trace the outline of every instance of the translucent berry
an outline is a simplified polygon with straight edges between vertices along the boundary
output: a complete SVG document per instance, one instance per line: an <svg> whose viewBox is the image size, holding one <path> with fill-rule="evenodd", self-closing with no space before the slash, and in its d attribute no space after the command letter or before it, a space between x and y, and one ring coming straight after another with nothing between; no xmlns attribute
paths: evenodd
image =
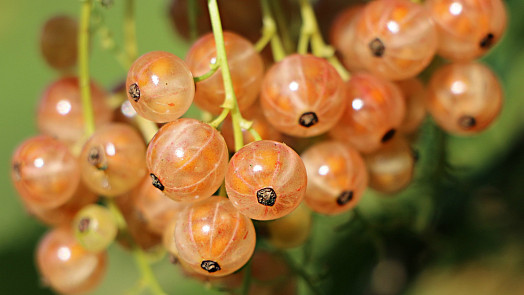
<svg viewBox="0 0 524 295"><path fill-rule="evenodd" d="M339 13L335 20L334 20L330 30L330 42L341 55L344 66L352 72L360 71L364 69L362 62L357 56L354 45L355 41L355 26L356 20L361 14L364 6L364 4L351 6Z"/></svg>
<svg viewBox="0 0 524 295"><path fill-rule="evenodd" d="M92 252L99 252L106 249L115 238L118 230L116 221L111 212L106 208L102 206L93 204L87 206L78 212L73 222L73 229L77 240L85 250Z"/></svg>
<svg viewBox="0 0 524 295"><path fill-rule="evenodd" d="M80 168L76 158L71 154L67 145L49 136L42 135L30 138L23 142L15 151L12 157L11 168L11 178L16 189L25 203L30 204L31 207L42 208L46 209L55 208L65 203L71 199L78 186L80 179Z"/></svg>
<svg viewBox="0 0 524 295"><path fill-rule="evenodd" d="M450 64L442 67L432 74L428 88L427 108L439 126L451 133L464 135L477 133L489 127L498 115L501 109L503 101L503 95L500 83L492 71L484 65L476 62Z"/></svg>
<svg viewBox="0 0 524 295"><path fill-rule="evenodd" d="M78 25L76 19L65 15L58 15L47 20L42 29L40 37L40 49L45 60L51 67L60 70L65 70L69 69L75 65L77 60L77 39Z"/></svg>
<svg viewBox="0 0 524 295"><path fill-rule="evenodd" d="M133 107L139 115L149 120L160 123L176 120L184 114L192 104L195 92L195 87L192 74L188 67L182 59L170 53L162 51L155 51L144 54L134 62L129 71L126 82L127 96Z"/></svg>
<svg viewBox="0 0 524 295"><path fill-rule="evenodd" d="M409 0L390 0L386 1L373 1L368 3L355 24L354 50L367 71L390 80L400 80L414 77L419 73L430 63L437 49L437 32L429 14L424 7Z"/></svg>
<svg viewBox="0 0 524 295"><path fill-rule="evenodd" d="M385 193L395 193L405 188L412 181L415 159L413 151L405 139L399 137L385 145L377 151L371 154L365 155L365 160L369 175L369 186L378 191Z"/></svg>
<svg viewBox="0 0 524 295"><path fill-rule="evenodd" d="M347 104L344 113L338 123L331 131L332 136L341 141L349 143L361 152L367 153L376 150L387 141L394 137L404 118L406 106L403 98L397 86L392 83L377 77L367 74L362 73L353 75L347 85Z"/></svg>
<svg viewBox="0 0 524 295"><path fill-rule="evenodd" d="M163 192L158 189L153 185L149 176L147 176L138 187L134 189L133 194L137 195L134 199L134 205L144 219L148 226L149 230L159 235L163 233L165 228L169 222L173 219L187 206L186 203L174 201L166 196Z"/></svg>
<svg viewBox="0 0 524 295"><path fill-rule="evenodd" d="M84 135L85 130L80 90L77 77L66 77L60 79L49 85L41 97L37 112L37 120L38 128L41 132L52 136L70 144L74 143L81 139ZM90 85L91 98L95 119L95 126L99 127L111 121L112 115L112 111L106 103L106 98L107 94L92 81Z"/></svg>
<svg viewBox="0 0 524 295"><path fill-rule="evenodd" d="M364 161L358 152L349 145L334 141L327 141L318 143L312 146L302 154L302 159L306 168L308 179L305 201L310 208L319 213L326 214L337 214L348 211L357 205L361 198L367 186L368 178L366 168Z"/></svg>
<svg viewBox="0 0 524 295"><path fill-rule="evenodd" d="M295 151L282 143L266 140L254 142L242 148L232 157L228 167L225 181L226 191L233 205L245 215L251 218L259 220L271 220L285 216L294 210L304 198L307 181L306 171L302 161Z"/></svg>
<svg viewBox="0 0 524 295"><path fill-rule="evenodd" d="M264 72L263 60L259 54L255 49L252 43L239 35L229 32L224 32L224 39L227 58L234 90L240 110L244 110L250 107L257 99L261 85ZM223 108L219 107L224 103L225 95L222 74L220 69L208 78L196 84L195 103L198 107L214 114L219 114ZM209 71L211 63L216 63L216 52L214 35L210 33L197 40L190 49L186 57L186 61L194 76L201 76Z"/></svg>
<svg viewBox="0 0 524 295"><path fill-rule="evenodd" d="M70 225L77 213L79 211L84 207L97 201L98 197L96 194L91 191L80 181L78 188L70 199L66 203L54 208L42 208L37 205L25 202L23 202L28 212L34 217L49 226L56 227L63 225Z"/></svg>
<svg viewBox="0 0 524 295"><path fill-rule="evenodd" d="M334 68L324 59L309 55L300 55L296 54L287 57L278 63L272 66L265 76L261 93L261 105L268 121L278 130L289 135L301 137L308 137L318 135L327 131L335 124L342 114L345 103L345 90L344 83Z"/></svg>
<svg viewBox="0 0 524 295"><path fill-rule="evenodd" d="M252 221L235 209L229 200L223 197L212 197L190 205L179 217L175 231L175 239L180 258L189 264L194 271L201 274L212 276L223 276L234 272L243 266L253 254L256 240L254 227Z"/></svg>
<svg viewBox="0 0 524 295"><path fill-rule="evenodd" d="M287 249L297 247L305 243L310 235L312 224L311 210L303 203L298 206L296 210L281 218L266 223L266 225L269 235L268 241L277 248L282 249Z"/></svg>
<svg viewBox="0 0 524 295"><path fill-rule="evenodd" d="M399 131L405 134L411 134L415 132L419 127L422 123L426 116L426 110L425 103L427 92L425 87L419 79L415 78L412 78L407 80L396 82L397 87L398 86L402 93L406 103L406 114L402 123L400 127L399 126Z"/></svg>
<svg viewBox="0 0 524 295"><path fill-rule="evenodd" d="M88 140L85 144L80 155L80 163L82 171L82 179L89 188L102 195L109 197L117 196L130 190L139 183L146 173L145 156L146 147L142 138L132 127L119 123L114 123L105 126L97 130Z"/></svg>
<svg viewBox="0 0 524 295"><path fill-rule="evenodd" d="M278 131L268 122L261 109L259 104L257 103L245 111L241 113L244 118L253 122L252 128L259 134L262 139L277 141L282 141L283 137L282 133ZM234 136L232 122L229 115L224 122L221 128L221 132L225 140L228 147L229 151L235 151ZM247 130L242 129L244 145L254 141L254 139L250 132Z"/></svg>
<svg viewBox="0 0 524 295"><path fill-rule="evenodd" d="M101 282L105 274L107 262L107 256L105 252L95 253L86 251L76 240L70 226L56 228L46 233L37 246L36 261L40 273L50 285L54 289L63 294L77 294L89 292L95 289Z"/></svg>
<svg viewBox="0 0 524 295"><path fill-rule="evenodd" d="M221 185L227 168L228 158L227 146L223 138L218 131L209 125L193 119L182 118L163 126L151 141L147 150L147 163L153 185L175 201L191 201L210 197Z"/></svg>
<svg viewBox="0 0 524 295"><path fill-rule="evenodd" d="M479 57L483 55L495 44L500 40L506 28L507 17L504 5L504 1L498 0L427 0L425 4L436 25L439 37L438 54L446 58L457 61L471 60Z"/></svg>

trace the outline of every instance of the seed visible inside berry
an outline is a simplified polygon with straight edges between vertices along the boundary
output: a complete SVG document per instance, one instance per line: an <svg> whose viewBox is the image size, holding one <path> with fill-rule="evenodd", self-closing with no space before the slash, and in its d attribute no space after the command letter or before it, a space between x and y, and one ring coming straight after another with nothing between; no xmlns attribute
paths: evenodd
<svg viewBox="0 0 524 295"><path fill-rule="evenodd" d="M493 45L494 41L494 35L492 33L488 33L481 41L480 43L480 47L485 49L489 48Z"/></svg>
<svg viewBox="0 0 524 295"><path fill-rule="evenodd" d="M338 197L336 200L337 204L341 206L344 205L353 199L353 191L343 191Z"/></svg>
<svg viewBox="0 0 524 295"><path fill-rule="evenodd" d="M301 115L299 119L299 124L304 127L308 128L318 123L318 119L317 115L313 112L306 112Z"/></svg>
<svg viewBox="0 0 524 295"><path fill-rule="evenodd" d="M385 46L383 42L378 38L374 38L369 44L369 48L374 57L382 57L384 54L385 50Z"/></svg>
<svg viewBox="0 0 524 295"><path fill-rule="evenodd" d="M257 191L257 197L258 203L259 203L266 206L273 206L275 203L277 196L275 192L272 188L266 187L268 188L264 188Z"/></svg>
<svg viewBox="0 0 524 295"><path fill-rule="evenodd" d="M201 268L211 273L221 270L221 269L218 263L210 260L203 260L201 264Z"/></svg>
<svg viewBox="0 0 524 295"><path fill-rule="evenodd" d="M90 220L91 222L90 218L86 217L85 217L81 219L78 224L78 230L82 233L88 230L89 228Z"/></svg>
<svg viewBox="0 0 524 295"><path fill-rule="evenodd" d="M468 129L474 127L476 124L476 120L474 117L465 115L460 117L458 122L460 126L464 128L464 129Z"/></svg>
<svg viewBox="0 0 524 295"><path fill-rule="evenodd" d="M394 129L390 129L389 131L385 133L381 140L382 143L384 143L392 139L394 136L396 132L396 130Z"/></svg>
<svg viewBox="0 0 524 295"><path fill-rule="evenodd" d="M154 186L160 190L162 191L164 190L164 186L160 181L157 176L156 176L152 173L151 172L150 177L151 177L153 186Z"/></svg>
<svg viewBox="0 0 524 295"><path fill-rule="evenodd" d="M134 83L130 85L129 89L129 93L131 97L137 103L140 98L140 90L137 84L138 83Z"/></svg>

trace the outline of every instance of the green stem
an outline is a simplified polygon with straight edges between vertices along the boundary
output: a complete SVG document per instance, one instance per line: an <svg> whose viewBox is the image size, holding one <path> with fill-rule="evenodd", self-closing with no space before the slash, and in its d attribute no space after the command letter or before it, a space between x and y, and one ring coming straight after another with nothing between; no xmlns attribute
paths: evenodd
<svg viewBox="0 0 524 295"><path fill-rule="evenodd" d="M320 289L315 285L311 277L306 273L302 267L298 266L290 255L284 252L280 252L283 258L286 260L287 264L295 274L297 274L308 286L312 292L316 295L321 295L322 293Z"/></svg>
<svg viewBox="0 0 524 295"><path fill-rule="evenodd" d="M282 42L285 52L294 52L294 45L290 35L288 26L286 22L286 18L283 13L280 0L271 0L270 5L275 13L275 20L277 24L278 31L280 32L282 38Z"/></svg>
<svg viewBox="0 0 524 295"><path fill-rule="evenodd" d="M136 40L136 36L135 11L135 4L134 0L126 0L125 3L124 28L125 50L127 54L128 58L131 62L135 60L138 56L138 49Z"/></svg>
<svg viewBox="0 0 524 295"><path fill-rule="evenodd" d="M339 60L335 56L335 50L330 46L325 43L321 35L314 12L309 0L299 0L301 12L303 20L303 24L299 41L310 37L311 46L313 54L319 57L326 58L334 67L344 81L349 80L350 74L342 65ZM305 45L299 42L299 50L303 51Z"/></svg>
<svg viewBox="0 0 524 295"><path fill-rule="evenodd" d="M273 55L275 61L279 61L285 57L285 50L283 46L279 36L277 33L277 26L274 18L271 12L268 0L260 0L261 5L263 14L263 35L261 39L257 43L255 47L259 52L268 44L266 43L271 42L271 46Z"/></svg>
<svg viewBox="0 0 524 295"><path fill-rule="evenodd" d="M235 148L237 151L243 147L243 135L240 126L240 122L242 118L237 102L233 87L231 75L227 59L222 28L217 2L217 0L208 0L208 5L212 28L215 40L217 55L217 64L220 66L223 79L225 94L225 100L221 107L230 111L231 113L234 134Z"/></svg>
<svg viewBox="0 0 524 295"><path fill-rule="evenodd" d="M210 125L216 129L225 119L229 113L231 111L228 109L223 109L220 115L211 122L208 124Z"/></svg>
<svg viewBox="0 0 524 295"><path fill-rule="evenodd" d="M218 69L219 67L218 63L210 64L210 70L204 74L200 76L194 77L193 79L195 83L202 81L208 78L214 74Z"/></svg>
<svg viewBox="0 0 524 295"><path fill-rule="evenodd" d="M92 4L91 0L86 0L82 2L80 17L80 21L78 41L78 75L81 97L86 136L90 136L94 132L95 126L93 108L91 100L89 62L89 32Z"/></svg>
<svg viewBox="0 0 524 295"><path fill-rule="evenodd" d="M251 280L252 276L251 275L251 269L252 259L250 259L244 267L244 274L242 288L242 294L244 295L248 295L250 290Z"/></svg>

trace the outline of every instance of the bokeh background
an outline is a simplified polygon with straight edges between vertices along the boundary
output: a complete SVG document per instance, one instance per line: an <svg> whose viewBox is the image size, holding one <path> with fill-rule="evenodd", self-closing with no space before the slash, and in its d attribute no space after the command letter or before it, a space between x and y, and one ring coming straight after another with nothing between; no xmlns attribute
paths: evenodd
<svg viewBox="0 0 524 295"><path fill-rule="evenodd" d="M359 209L365 221L354 221L350 213L335 217L315 216L312 237L305 252L303 247L290 252L314 276L325 294L524 294L524 44L524 1L508 0L509 27L504 38L483 61L495 71L502 81L506 99L501 116L491 128L479 136L463 138L447 136L434 127L430 119L425 125L416 144L421 156L413 185L404 192L394 196L383 196L368 190ZM45 20L56 14L79 15L79 1L65 0L34 1L30 0L12 1L0 0L0 85L2 106L0 110L1 133L0 170L0 294L54 294L41 284L34 266L34 248L46 228L26 214L10 182L10 157L17 144L36 133L35 114L37 102L46 85L58 78L58 74L45 64L38 49L40 29ZM137 0L137 18L139 53L164 49L182 57L190 46L175 35L167 17L168 0L149 1ZM110 249L109 269L103 284L92 294L123 294L138 278L131 256L114 244ZM168 294L221 294L196 281L182 277L179 269L171 265L164 259L153 268ZM92 78L110 89L126 78L126 73L111 55L101 49L98 40L93 38L91 68ZM114 31L117 42L121 42L123 1L115 0L115 4L108 12L107 25ZM300 294L308 294L307 288L302 282L299 287Z"/></svg>

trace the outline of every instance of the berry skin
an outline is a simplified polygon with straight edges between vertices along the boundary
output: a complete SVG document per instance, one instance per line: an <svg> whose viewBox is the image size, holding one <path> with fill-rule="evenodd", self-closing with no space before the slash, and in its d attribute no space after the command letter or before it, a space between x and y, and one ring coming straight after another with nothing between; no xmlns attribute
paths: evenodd
<svg viewBox="0 0 524 295"><path fill-rule="evenodd" d="M37 126L40 132L54 137L69 144L73 144L83 138L85 129L80 91L78 78L74 77L66 77L58 80L49 85L41 97L37 111ZM110 122L112 117L112 111L106 103L106 92L98 86L95 82L91 82L90 89L95 121L95 125L97 128Z"/></svg>
<svg viewBox="0 0 524 295"><path fill-rule="evenodd" d="M360 200L367 186L368 178L366 168L364 161L358 152L350 146L339 142L332 141L316 143L302 154L302 159L306 168L308 176L308 183L306 194L305 201L310 208L319 213L331 215L345 212L356 206Z"/></svg>
<svg viewBox="0 0 524 295"><path fill-rule="evenodd" d="M71 199L79 184L80 180L80 169L77 159L71 154L67 145L49 136L41 135L42 136L33 137L23 142L15 151L12 157L11 168L11 178L16 189L23 201L31 207L39 209L48 209L55 208L67 202Z"/></svg>
<svg viewBox="0 0 524 295"><path fill-rule="evenodd" d="M426 103L428 110L439 126L448 132L454 134L462 135L475 134L489 127L498 115L502 107L503 99L503 95L500 83L497 78L489 68L482 64L475 62L463 63L450 64L442 67L433 73L428 86L428 95Z"/></svg>
<svg viewBox="0 0 524 295"><path fill-rule="evenodd" d="M475 59L483 55L495 44L500 40L506 28L507 17L503 1L499 0L429 0L424 3L436 25L439 37L438 54L448 59L456 61L465 61Z"/></svg>
<svg viewBox="0 0 524 295"><path fill-rule="evenodd" d="M93 204L85 207L77 213L73 222L73 229L77 240L85 250L92 252L99 252L106 249L115 238L118 230L116 221L109 210L102 206Z"/></svg>
<svg viewBox="0 0 524 295"><path fill-rule="evenodd" d="M426 111L425 102L427 94L425 87L419 79L416 78L412 78L407 80L399 81L395 83L399 88L402 93L406 103L406 114L400 128L399 126L399 131L405 134L412 134L419 128L426 116Z"/></svg>
<svg viewBox="0 0 524 295"><path fill-rule="evenodd" d="M283 217L266 223L267 230L269 234L268 241L275 247L279 249L285 249L294 248L304 244L310 235L312 224L312 218L311 211L303 202L293 212Z"/></svg>
<svg viewBox="0 0 524 295"><path fill-rule="evenodd" d="M369 174L369 187L380 192L390 194L398 192L408 186L413 178L415 159L413 151L405 139L400 136L385 145L376 152L369 154L364 157Z"/></svg>
<svg viewBox="0 0 524 295"><path fill-rule="evenodd" d="M400 126L405 115L405 102L397 86L390 82L368 74L361 73L353 75L351 79L347 82L347 94L346 98L347 102L345 110L341 118L330 133L336 139L348 143L361 152L366 153L372 152L376 150L393 137Z"/></svg>
<svg viewBox="0 0 524 295"><path fill-rule="evenodd" d="M52 67L58 70L67 70L76 65L77 59L77 41L78 25L76 19L65 15L58 15L47 20L42 29L40 37L40 49L45 61Z"/></svg>
<svg viewBox="0 0 524 295"><path fill-rule="evenodd" d="M154 122L163 123L175 120L182 116L189 108L192 104L195 92L195 87L192 74L188 67L182 59L170 53L161 51L154 51L145 54L140 57L134 62L129 71L126 82L127 96L133 107L139 115Z"/></svg>
<svg viewBox="0 0 524 295"><path fill-rule="evenodd" d="M437 32L434 24L429 14L424 7L409 0L389 0L387 1L373 1L368 3L355 24L355 41L354 46L357 55L367 71L390 80L401 80L413 77L422 71L431 61L437 49Z"/></svg>
<svg viewBox="0 0 524 295"><path fill-rule="evenodd" d="M365 6L362 4L351 6L338 14L331 27L329 36L331 43L334 47L341 55L342 59L341 59L346 68L353 72L361 71L365 68L356 54L353 44L355 43L355 25L356 21L361 14Z"/></svg>
<svg viewBox="0 0 524 295"><path fill-rule="evenodd" d="M175 230L175 241L180 259L184 261L197 273L210 276L224 276L232 273L241 268L253 254L256 240L255 230L252 221L237 210L227 198L216 196L194 203L179 215Z"/></svg>
<svg viewBox="0 0 524 295"><path fill-rule="evenodd" d="M268 121L278 130L289 135L301 137L311 137L325 132L335 125L342 114L345 103L345 90L344 83L334 68L324 59L309 55L302 55L296 54L287 57L278 63L272 66L265 76L261 93L261 106Z"/></svg>
<svg viewBox="0 0 524 295"><path fill-rule="evenodd" d="M130 190L139 183L146 173L145 156L146 148L142 138L135 129L127 125L119 123L114 123L105 126L97 130L88 140L85 144L80 155L80 162L82 173L82 178L85 184L92 190L102 195L109 197L114 197L124 193Z"/></svg>
<svg viewBox="0 0 524 295"><path fill-rule="evenodd" d="M224 32L224 36L225 48L233 86L237 101L240 110L245 110L251 106L257 99L261 85L264 72L263 60L250 41L241 36L231 32ZM198 107L214 114L218 114L223 110L220 106L224 103L225 95L222 74L219 68L215 73L208 78L196 83L195 103ZM216 52L214 35L210 33L198 39L190 49L185 59L193 75L197 77L209 72L210 68L210 64L216 62Z"/></svg>
<svg viewBox="0 0 524 295"><path fill-rule="evenodd" d="M147 150L147 164L154 186L175 201L192 201L209 197L220 187L227 169L228 155L226 143L218 131L209 125L193 119L182 118L163 126L151 141Z"/></svg>
<svg viewBox="0 0 524 295"><path fill-rule="evenodd" d="M285 144L267 140L254 142L242 148L231 158L226 175L225 185L228 196L235 207L243 214L253 219L262 220L273 220L284 216L295 210L303 199L306 192L307 179L305 167L299 156Z"/></svg>
<svg viewBox="0 0 524 295"><path fill-rule="evenodd" d="M85 250L76 240L70 226L56 228L46 233L37 246L36 258L37 266L41 274L53 289L63 294L81 294L92 291L100 284L105 274L107 262L107 257L106 252L92 253Z"/></svg>

